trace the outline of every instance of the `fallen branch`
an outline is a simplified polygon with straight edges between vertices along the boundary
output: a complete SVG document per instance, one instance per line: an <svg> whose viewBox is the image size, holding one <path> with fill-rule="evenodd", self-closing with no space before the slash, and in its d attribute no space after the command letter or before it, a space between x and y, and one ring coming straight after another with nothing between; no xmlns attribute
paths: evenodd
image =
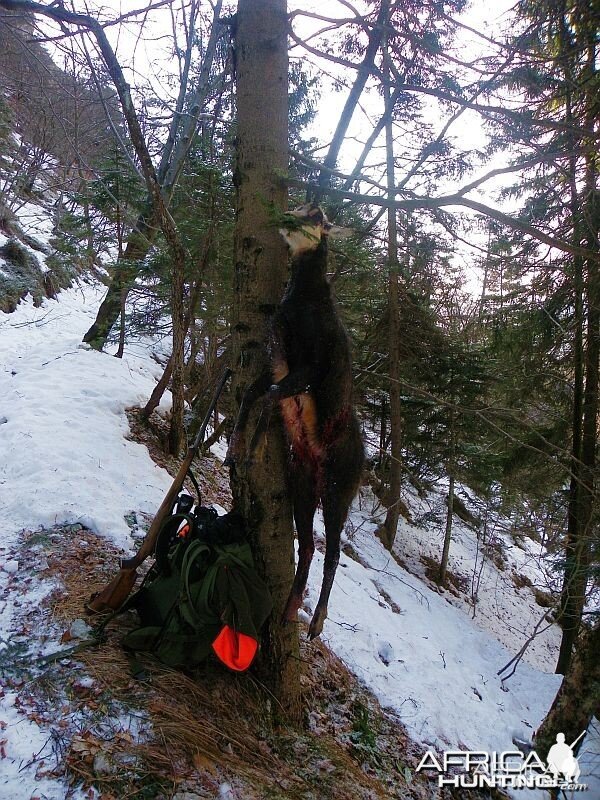
<svg viewBox="0 0 600 800"><path fill-rule="evenodd" d="M515 674L517 668L525 653L535 638L543 633L551 627L553 623L549 623L546 627L539 631L539 629L549 613L547 609L536 624L532 633L515 656L503 667L497 672L497 676L501 676L504 671L508 670L512 665L512 670L508 674L501 678L502 684Z"/></svg>

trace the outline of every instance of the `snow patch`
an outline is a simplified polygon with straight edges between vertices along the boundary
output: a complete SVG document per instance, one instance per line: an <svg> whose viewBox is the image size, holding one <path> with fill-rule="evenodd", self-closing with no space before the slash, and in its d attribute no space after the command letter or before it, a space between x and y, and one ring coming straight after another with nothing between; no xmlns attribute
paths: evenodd
<svg viewBox="0 0 600 800"><path fill-rule="evenodd" d="M82 337L94 318L103 289L93 286L83 286L60 293L60 302L48 299L37 309L28 299L11 315L0 313L0 373L4 375L0 392L0 407L5 410L8 422L0 427L0 446L3 456L0 466L0 532L14 532L26 527L50 526L63 522L78 522L110 538L122 548L130 547L131 541L125 515L133 510L154 514L171 482L167 473L152 462L145 446L125 440L129 430L124 408L145 402L155 385L154 372L136 358L115 359L105 353L79 348ZM166 397L161 410L168 408L170 399Z"/></svg>

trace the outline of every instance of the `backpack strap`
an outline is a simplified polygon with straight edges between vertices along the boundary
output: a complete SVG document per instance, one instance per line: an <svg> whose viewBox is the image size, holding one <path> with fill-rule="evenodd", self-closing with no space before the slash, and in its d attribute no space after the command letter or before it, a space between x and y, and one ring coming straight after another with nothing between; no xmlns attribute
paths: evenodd
<svg viewBox="0 0 600 800"><path fill-rule="evenodd" d="M185 621L196 629L208 624L215 624L219 619L211 612L208 601L213 589L218 570L217 562L213 557L213 547L205 541L195 539L188 547L183 557L181 568L181 581L180 612ZM195 579L191 572L200 566L200 572L204 574ZM192 596L192 585L197 591Z"/></svg>
<svg viewBox="0 0 600 800"><path fill-rule="evenodd" d="M194 518L187 514L176 514L168 517L161 529L157 538L155 549L155 566L160 574L167 576L171 573L171 565L169 559L169 554L172 546L178 541L189 539L193 533L195 524Z"/></svg>

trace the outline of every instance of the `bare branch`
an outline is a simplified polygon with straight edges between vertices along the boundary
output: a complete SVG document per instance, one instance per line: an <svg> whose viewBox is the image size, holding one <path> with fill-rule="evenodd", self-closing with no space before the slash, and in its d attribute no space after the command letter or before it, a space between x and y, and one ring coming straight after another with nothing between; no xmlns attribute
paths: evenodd
<svg viewBox="0 0 600 800"><path fill-rule="evenodd" d="M489 171L477 179L457 190L456 195L463 195L476 188L493 178L502 175L518 172L543 163L552 162L565 153L548 153L536 157L501 168L497 168Z"/></svg>
<svg viewBox="0 0 600 800"><path fill-rule="evenodd" d="M352 116L369 77L373 69L374 60L382 40L385 20L385 13L384 3L380 7L376 22L369 35L369 40L363 60L359 66L357 75L354 83L347 98L327 154L324 160L324 167L330 169L335 167L342 144L347 132ZM330 183L331 175L323 169L319 177L319 189L315 194L315 199L319 199L323 189Z"/></svg>
<svg viewBox="0 0 600 800"><path fill-rule="evenodd" d="M558 250L572 254L597 259L598 253L571 244L561 239L551 236L533 225L485 204L463 196L458 192L452 195L437 197L415 197L399 200L393 200L377 195L361 194L341 189L329 188L325 192L331 196L350 200L355 203L371 206L387 207L391 205L398 209L410 210L425 209L435 209L450 206L462 206L495 220L513 229L518 230ZM313 183L287 178L287 185L306 189L315 192L322 191L322 187Z"/></svg>

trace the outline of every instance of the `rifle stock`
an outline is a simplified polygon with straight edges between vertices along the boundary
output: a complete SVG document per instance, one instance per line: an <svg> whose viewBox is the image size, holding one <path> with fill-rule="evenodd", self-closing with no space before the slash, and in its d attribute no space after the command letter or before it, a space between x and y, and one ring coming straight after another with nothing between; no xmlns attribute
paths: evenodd
<svg viewBox="0 0 600 800"><path fill-rule="evenodd" d="M169 515L182 488L189 469L204 439L206 429L223 388L231 373L231 369L226 369L217 387L196 438L189 448L183 461L155 516L138 552L132 558L121 560L119 572L104 589L92 596L85 609L90 613L100 614L116 610L121 606L131 592L137 577L137 569L149 555L154 552L158 535L165 519Z"/></svg>

